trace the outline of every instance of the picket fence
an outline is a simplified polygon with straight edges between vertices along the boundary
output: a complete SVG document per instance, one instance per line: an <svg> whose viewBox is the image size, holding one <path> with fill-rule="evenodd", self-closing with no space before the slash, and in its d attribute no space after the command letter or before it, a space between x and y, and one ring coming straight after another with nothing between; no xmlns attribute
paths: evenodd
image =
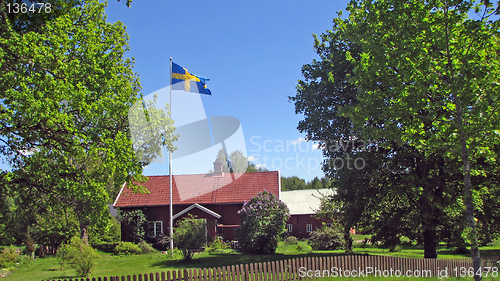
<svg viewBox="0 0 500 281"><path fill-rule="evenodd" d="M165 272L122 276L64 279L52 280L56 281L287 281L307 279L319 277L335 277L340 276L349 277L378 276L387 277L391 276L396 277L407 276L432 277L447 276L459 277L464 274L469 274L472 267L472 262L471 258L457 259L425 259L364 255L305 257L286 260L212 268L196 269L182 269ZM482 258L482 269L491 268L489 274L500 276L498 271L500 266L498 262L500 257Z"/></svg>

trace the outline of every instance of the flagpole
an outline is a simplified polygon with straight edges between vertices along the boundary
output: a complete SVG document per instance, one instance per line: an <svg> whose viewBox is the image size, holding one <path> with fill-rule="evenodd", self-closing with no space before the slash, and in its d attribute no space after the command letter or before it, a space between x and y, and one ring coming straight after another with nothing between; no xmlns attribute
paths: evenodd
<svg viewBox="0 0 500 281"><path fill-rule="evenodd" d="M170 206L169 204L170 210L170 235L169 235L171 255L173 258L173 208L172 204L173 202L172 197L173 199L172 172L172 152L169 148L169 182ZM169 117L171 120L172 106L172 57L170 57L170 98L169 109L170 109L169 113Z"/></svg>

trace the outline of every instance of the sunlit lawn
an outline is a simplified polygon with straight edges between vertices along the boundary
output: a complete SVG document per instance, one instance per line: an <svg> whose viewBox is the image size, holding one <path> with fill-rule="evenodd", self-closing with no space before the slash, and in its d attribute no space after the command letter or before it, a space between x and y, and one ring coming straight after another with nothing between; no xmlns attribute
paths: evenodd
<svg viewBox="0 0 500 281"><path fill-rule="evenodd" d="M302 241L295 245L285 245L281 241L276 255L249 256L230 251L224 254L213 255L206 253L199 253L195 255L193 260L189 262L184 262L180 260L169 260L165 254L155 254L131 256L119 256L103 253L93 269L90 277L118 276L162 272L176 269L221 267L230 265L254 263L288 259L299 257L318 256L345 255L344 251L340 250L334 251L320 251L312 252L306 242ZM29 265L24 265L13 271L12 275L5 278L6 281L23 280L46 280L75 278L76 271L68 267L63 270L55 257L47 257L31 261ZM423 258L423 249L416 246L403 246L401 252L392 252L369 245L363 248L359 247L354 248L354 254L386 255L402 257ZM407 279L401 278L376 278L372 277L362 278L345 278L335 277L334 280L438 280L419 278ZM439 258L443 259L468 257L464 255L457 255L443 246L438 249ZM500 255L500 247L481 247L481 256ZM315 280L333 280L329 278Z"/></svg>

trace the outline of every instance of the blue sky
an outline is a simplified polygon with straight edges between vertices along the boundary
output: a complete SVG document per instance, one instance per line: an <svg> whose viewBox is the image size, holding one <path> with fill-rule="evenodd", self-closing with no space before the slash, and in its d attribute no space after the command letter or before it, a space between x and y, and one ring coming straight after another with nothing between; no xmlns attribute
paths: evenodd
<svg viewBox="0 0 500 281"><path fill-rule="evenodd" d="M148 95L169 85L169 58L193 73L211 79L207 84L213 95L209 96L181 92L174 94L173 109L174 120L180 114L191 116L205 115L210 116L228 116L237 118L241 123L239 138L243 135L247 155L254 164L263 165L270 170L280 170L283 176L296 175L309 181L316 176L323 177L320 167L321 153L313 148L314 143L303 142L304 135L295 128L303 116L295 114L294 104L288 102L288 97L296 94L297 80L302 78L301 67L315 58L312 33L320 34L332 28L332 21L338 11L345 10L346 1L141 1L133 1L130 8L118 1L110 0L106 9L109 22L121 21L127 28L130 50L126 55L135 58L135 72L139 73L143 94ZM206 173L211 167L220 146L200 153L182 164L180 159L173 163L173 174ZM146 175L168 174L168 164L152 164L144 170ZM183 98L189 101L182 103L175 100ZM184 123L176 121L178 127ZM192 166L193 161L200 165Z"/></svg>

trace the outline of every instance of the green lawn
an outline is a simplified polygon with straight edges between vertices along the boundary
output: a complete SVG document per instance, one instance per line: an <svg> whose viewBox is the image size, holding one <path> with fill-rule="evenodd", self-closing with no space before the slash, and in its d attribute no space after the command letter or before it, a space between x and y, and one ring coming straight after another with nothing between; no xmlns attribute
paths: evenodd
<svg viewBox="0 0 500 281"><path fill-rule="evenodd" d="M312 252L306 242L301 241L296 245L285 245L281 241L276 255L249 256L231 252L223 254L217 254L199 253L195 255L193 261L185 262L178 260L169 260L165 254L157 254L130 256L117 256L103 253L92 271L91 277L120 275L128 275L159 272L177 269L192 268L205 268L279 260L290 259L298 257L317 256L344 255L344 251L324 251ZM12 274L3 280L9 281L22 280L40 280L67 279L76 277L73 269L62 269L57 260L52 256L35 260L14 270ZM401 252L391 252L371 246L363 248L355 248L354 254L386 255L404 257L423 258L423 250L415 246L404 246ZM398 278L394 279L388 278L345 278L335 277L335 280L430 280L438 280L432 279L416 278L410 279ZM439 250L439 258L462 258L466 255L457 255L442 246ZM500 255L500 247L481 247L481 256ZM315 280L333 280L329 278ZM468 280L463 278L459 280Z"/></svg>

